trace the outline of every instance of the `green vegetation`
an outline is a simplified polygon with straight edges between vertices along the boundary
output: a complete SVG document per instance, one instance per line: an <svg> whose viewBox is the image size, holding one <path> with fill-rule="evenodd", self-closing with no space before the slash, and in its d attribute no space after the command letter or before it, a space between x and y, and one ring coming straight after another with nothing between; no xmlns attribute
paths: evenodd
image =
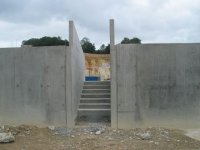
<svg viewBox="0 0 200 150"><path fill-rule="evenodd" d="M104 44L102 44L99 49L99 50L96 51L97 54L110 54L110 45L109 43L106 47Z"/></svg>
<svg viewBox="0 0 200 150"><path fill-rule="evenodd" d="M69 43L68 40L62 40L61 37L50 37L44 36L46 37L38 38L32 38L28 40L24 40L22 43L22 45L42 46L52 46L63 45L67 45L68 47ZM89 38L85 37L80 42L84 53L102 54L110 54L110 44L107 45L107 46L104 44L103 43L97 51L95 45L95 44L91 42L90 42ZM139 38L135 37L131 39L130 39L126 37L121 41L121 44L141 44L141 40Z"/></svg>
<svg viewBox="0 0 200 150"><path fill-rule="evenodd" d="M90 42L89 38L85 37L81 40L81 45L84 53L95 53L95 51L96 49L94 44Z"/></svg>
<svg viewBox="0 0 200 150"><path fill-rule="evenodd" d="M121 44L141 44L141 40L139 38L135 37L131 39L130 39L126 37L121 41Z"/></svg>
<svg viewBox="0 0 200 150"><path fill-rule="evenodd" d="M61 37L50 37L44 36L46 37L38 38L32 38L26 41L24 41L23 40L22 45L32 45L33 47L38 46L50 46L65 45L69 45L69 42L66 40L62 40Z"/></svg>
<svg viewBox="0 0 200 150"><path fill-rule="evenodd" d="M110 48L109 43L106 47L103 43L97 51L94 44L90 42L89 38L85 37L84 37L81 41L82 48L84 53L88 53L99 54L110 54Z"/></svg>
<svg viewBox="0 0 200 150"><path fill-rule="evenodd" d="M97 51L94 44L90 42L89 38L85 37L81 40L81 42L82 48L85 54L86 53L102 54L110 54L110 45L109 43L106 47L105 44L102 44L98 50ZM141 44L141 40L139 38L135 37L131 39L130 39L126 37L121 41L121 44Z"/></svg>

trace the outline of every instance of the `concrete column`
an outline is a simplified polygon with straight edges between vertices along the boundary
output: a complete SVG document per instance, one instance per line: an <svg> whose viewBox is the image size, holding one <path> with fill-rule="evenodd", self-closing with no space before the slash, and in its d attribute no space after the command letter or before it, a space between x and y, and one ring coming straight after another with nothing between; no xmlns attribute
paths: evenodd
<svg viewBox="0 0 200 150"><path fill-rule="evenodd" d="M69 21L69 48L67 49L68 51L66 53L66 101L67 113L66 111L67 115L67 127L74 127L73 113L72 110L73 112L72 106L73 108L72 103L72 79L71 70L72 72L71 65L72 65L71 62L71 52L73 44L73 32L74 26L73 21Z"/></svg>
<svg viewBox="0 0 200 150"><path fill-rule="evenodd" d="M117 122L117 84L116 63L116 54L115 43L114 26L114 19L110 19L110 45L111 61L111 126L112 128L116 128L118 127Z"/></svg>
<svg viewBox="0 0 200 150"><path fill-rule="evenodd" d="M114 19L110 19L110 45L112 48L115 44L115 39L114 26Z"/></svg>

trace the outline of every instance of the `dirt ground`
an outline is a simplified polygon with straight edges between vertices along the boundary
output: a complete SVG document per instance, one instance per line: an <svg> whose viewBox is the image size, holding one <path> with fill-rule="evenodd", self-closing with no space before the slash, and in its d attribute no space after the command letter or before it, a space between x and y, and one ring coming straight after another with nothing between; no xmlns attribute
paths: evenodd
<svg viewBox="0 0 200 150"><path fill-rule="evenodd" d="M109 126L105 125L97 125L93 124L88 126L78 126L74 129L70 129L63 127L56 127L56 128L52 126L44 128L40 128L33 126L22 125L15 127L7 126L3 126L1 130L5 132L10 132L15 135L15 142L6 144L0 144L0 150L95 150L145 150L200 150L200 142L184 135L183 131L175 129L155 128L150 128L142 129L138 128L130 130L112 130Z"/></svg>

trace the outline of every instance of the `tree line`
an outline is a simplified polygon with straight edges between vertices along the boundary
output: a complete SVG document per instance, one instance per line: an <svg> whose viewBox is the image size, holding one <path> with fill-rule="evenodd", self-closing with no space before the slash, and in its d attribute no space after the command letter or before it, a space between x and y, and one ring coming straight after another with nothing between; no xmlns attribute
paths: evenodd
<svg viewBox="0 0 200 150"><path fill-rule="evenodd" d="M41 46L53 46L64 45L68 46L69 45L69 41L66 39L61 39L61 37L50 37L44 36L46 37L38 38L30 38L32 39L22 41L22 45L30 45L34 47ZM102 44L99 49L96 49L95 44L90 41L89 38L85 37L80 42L84 53L102 54L110 54L110 44L104 45L106 44ZM119 43L124 44L141 44L141 40L139 38L135 37L131 39L130 39L126 37Z"/></svg>
<svg viewBox="0 0 200 150"><path fill-rule="evenodd" d="M50 46L65 45L69 45L69 41L67 40L62 40L61 37L57 36L59 37L50 37L44 36L46 37L38 38L30 38L32 39L22 41L22 45L30 45L34 47L41 46Z"/></svg>

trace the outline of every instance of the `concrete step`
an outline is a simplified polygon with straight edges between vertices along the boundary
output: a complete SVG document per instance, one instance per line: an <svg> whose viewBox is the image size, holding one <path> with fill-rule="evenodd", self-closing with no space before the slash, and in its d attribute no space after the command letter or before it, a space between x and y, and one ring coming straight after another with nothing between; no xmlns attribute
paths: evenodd
<svg viewBox="0 0 200 150"><path fill-rule="evenodd" d="M82 93L110 93L110 89L84 89L83 88Z"/></svg>
<svg viewBox="0 0 200 150"><path fill-rule="evenodd" d="M82 108L87 109L94 108L92 109L97 109L98 108L99 109L110 108L110 103L80 103L79 108L81 109Z"/></svg>
<svg viewBox="0 0 200 150"><path fill-rule="evenodd" d="M80 101L80 103L110 103L111 99L109 98L81 98Z"/></svg>
<svg viewBox="0 0 200 150"><path fill-rule="evenodd" d="M95 121L100 120L98 121L106 120L110 120L111 108L110 100L111 101L110 96L111 98L110 92L111 94L110 87L110 81L86 81L88 82L84 82L84 84L81 97L79 106L78 111L78 120L82 121L83 120L91 122L91 121Z"/></svg>
<svg viewBox="0 0 200 150"><path fill-rule="evenodd" d="M99 122L110 122L110 117L111 115L110 110L106 109L104 110L100 109L102 110L96 109L91 110L87 111L87 110L82 111L81 108L78 112L78 116L77 120L80 122L96 122L94 123Z"/></svg>
<svg viewBox="0 0 200 150"><path fill-rule="evenodd" d="M80 105L109 105L110 107L110 103L80 103Z"/></svg>
<svg viewBox="0 0 200 150"><path fill-rule="evenodd" d="M85 85L84 84L83 89L110 89L110 85Z"/></svg>
<svg viewBox="0 0 200 150"><path fill-rule="evenodd" d="M79 108L78 111L81 112L109 112L112 110L109 108L88 108L90 109Z"/></svg>
<svg viewBox="0 0 200 150"><path fill-rule="evenodd" d="M110 93L88 93L90 94L86 93L82 93L81 98L110 98Z"/></svg>
<svg viewBox="0 0 200 150"><path fill-rule="evenodd" d="M110 85L110 81L86 81L85 80L84 85Z"/></svg>
<svg viewBox="0 0 200 150"><path fill-rule="evenodd" d="M87 117L91 118L90 117L94 116L99 118L100 117L106 116L110 116L111 110L110 108L89 108L87 109L83 108L79 108L78 111L78 115L79 117L83 116Z"/></svg>

